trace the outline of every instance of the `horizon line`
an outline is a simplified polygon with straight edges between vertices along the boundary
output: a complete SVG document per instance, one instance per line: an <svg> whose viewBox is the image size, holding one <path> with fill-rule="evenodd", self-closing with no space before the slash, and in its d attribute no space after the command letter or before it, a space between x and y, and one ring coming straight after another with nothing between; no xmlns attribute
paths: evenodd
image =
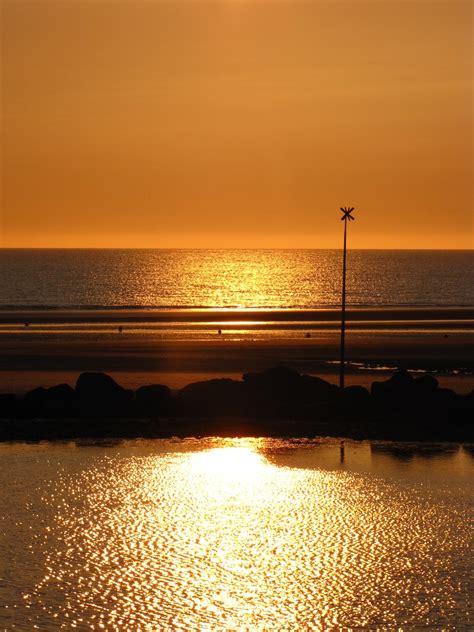
<svg viewBox="0 0 474 632"><path fill-rule="evenodd" d="M158 246L154 247L134 246L0 246L0 250L93 250L161 250L165 251L176 250L216 250L220 251L243 250L296 250L304 251L329 250L343 250L343 246L333 247L288 247L268 246L260 247L256 246L248 247L243 246L235 247L187 246ZM353 252L356 251L416 251L457 252L474 252L474 246L470 248L435 248L431 247L409 248L388 247L368 248L357 247L348 249Z"/></svg>

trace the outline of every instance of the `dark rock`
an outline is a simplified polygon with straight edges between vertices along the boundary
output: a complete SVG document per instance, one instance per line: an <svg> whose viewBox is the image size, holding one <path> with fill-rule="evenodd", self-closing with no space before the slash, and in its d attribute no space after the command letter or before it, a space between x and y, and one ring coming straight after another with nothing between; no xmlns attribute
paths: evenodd
<svg viewBox="0 0 474 632"><path fill-rule="evenodd" d="M243 378L246 399L248 404L248 411L251 415L264 418L281 418L292 414L301 392L301 375L290 368L282 367L276 367L257 373L244 373Z"/></svg>
<svg viewBox="0 0 474 632"><path fill-rule="evenodd" d="M281 394L293 391L300 384L301 375L296 371L288 367L282 366L272 368L256 373L247 373L243 374L243 380L247 385L276 394L279 393Z"/></svg>
<svg viewBox="0 0 474 632"><path fill-rule="evenodd" d="M343 408L349 412L357 413L366 412L370 405L371 401L369 391L364 387L356 385L345 387L342 393L342 400Z"/></svg>
<svg viewBox="0 0 474 632"><path fill-rule="evenodd" d="M468 409L465 405L463 397L448 389L439 388L438 382L433 376L426 374L415 379L405 371L401 371L385 382L376 382L372 384L371 394L375 405L379 410L392 414L403 412L403 417L400 417L400 423L415 424L421 427L430 428L429 432L433 432L436 425L436 433L440 435L442 428L446 422L450 423L458 420L463 422L468 415Z"/></svg>
<svg viewBox="0 0 474 632"><path fill-rule="evenodd" d="M47 394L47 389L43 387L38 387L24 394L21 404L21 415L30 418L32 418L44 416L44 411L46 406Z"/></svg>
<svg viewBox="0 0 474 632"><path fill-rule="evenodd" d="M94 416L106 414L112 414L126 416L130 413L130 404L133 398L133 392L123 388L108 375L103 373L82 373L77 380L76 389L80 414L87 416Z"/></svg>
<svg viewBox="0 0 474 632"><path fill-rule="evenodd" d="M404 407L413 401L414 379L406 370L402 369L383 382L373 382L371 386L371 396L376 404L380 407L386 409L397 410Z"/></svg>
<svg viewBox="0 0 474 632"><path fill-rule="evenodd" d="M321 378L308 375L301 375L301 395L304 401L308 403L315 403L333 401L339 397L339 389L336 385L332 384Z"/></svg>
<svg viewBox="0 0 474 632"><path fill-rule="evenodd" d="M0 394L0 418L6 419L18 416L18 401L17 397L13 394L3 393L5 394Z"/></svg>
<svg viewBox="0 0 474 632"><path fill-rule="evenodd" d="M73 402L76 398L76 393L74 389L69 385L65 383L61 383L63 384L56 385L47 389L47 395L48 399L67 402Z"/></svg>
<svg viewBox="0 0 474 632"><path fill-rule="evenodd" d="M135 394L135 407L138 414L146 416L157 416L170 413L171 404L171 393L170 388L164 385L155 384L140 387Z"/></svg>
<svg viewBox="0 0 474 632"><path fill-rule="evenodd" d="M429 374L424 374L414 380L413 385L417 391L421 393L425 393L428 395L433 394L438 388L438 380Z"/></svg>
<svg viewBox="0 0 474 632"><path fill-rule="evenodd" d="M38 387L34 389L25 393L23 397L24 403L30 407L41 407L46 400L47 394L47 389L43 387Z"/></svg>
<svg viewBox="0 0 474 632"><path fill-rule="evenodd" d="M469 409L474 410L474 390L468 394L461 396L463 403L464 406Z"/></svg>
<svg viewBox="0 0 474 632"><path fill-rule="evenodd" d="M179 391L177 398L178 408L181 414L192 415L207 415L211 416L220 415L228 415L232 416L242 414L244 407L243 393L244 386L242 382L226 378L221 379L214 379L193 383L188 385Z"/></svg>
<svg viewBox="0 0 474 632"><path fill-rule="evenodd" d="M456 400L458 398L463 396L459 396L456 392L451 389L445 388L438 388L436 392L436 397L438 401L452 402Z"/></svg>
<svg viewBox="0 0 474 632"><path fill-rule="evenodd" d="M22 407L23 415L29 417L54 417L63 416L68 417L77 413L76 400L77 400L75 391L67 384L60 384L47 389L40 387L26 393L23 398Z"/></svg>
<svg viewBox="0 0 474 632"><path fill-rule="evenodd" d="M467 413L472 424L474 417L472 413L474 413L474 399L473 394L460 395L449 389L438 389L437 397L447 405L451 411L463 411Z"/></svg>
<svg viewBox="0 0 474 632"><path fill-rule="evenodd" d="M320 378L307 375L301 375L295 370L285 367L277 367L258 373L247 373L243 375L246 397L250 411L258 415L284 417L307 416L307 411L314 408L314 405L333 400L337 398L338 388Z"/></svg>
<svg viewBox="0 0 474 632"><path fill-rule="evenodd" d="M49 416L57 417L62 416L69 417L77 414L77 396L75 390L67 384L60 384L47 389L46 398L44 405L44 412Z"/></svg>
<svg viewBox="0 0 474 632"><path fill-rule="evenodd" d="M411 405L418 408L423 408L427 411L447 402L448 398L439 397L439 391L438 382L433 376L426 374L413 380L413 386L411 396Z"/></svg>

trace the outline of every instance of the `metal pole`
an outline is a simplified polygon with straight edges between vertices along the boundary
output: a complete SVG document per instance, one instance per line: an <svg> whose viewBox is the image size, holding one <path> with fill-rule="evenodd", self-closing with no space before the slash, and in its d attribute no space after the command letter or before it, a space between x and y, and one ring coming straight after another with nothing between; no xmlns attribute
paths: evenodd
<svg viewBox="0 0 474 632"><path fill-rule="evenodd" d="M347 215L344 219L344 238L343 261L342 297L341 329L340 361L340 388L344 389L345 347L345 313L346 291L346 242L347 220Z"/></svg>

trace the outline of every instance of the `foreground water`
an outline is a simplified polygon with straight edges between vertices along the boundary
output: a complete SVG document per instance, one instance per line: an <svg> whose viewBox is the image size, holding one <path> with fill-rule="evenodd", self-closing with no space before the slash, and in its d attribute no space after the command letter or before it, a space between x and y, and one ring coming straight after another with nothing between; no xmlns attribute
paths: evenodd
<svg viewBox="0 0 474 632"><path fill-rule="evenodd" d="M473 449L456 445L376 444L351 442L305 441L203 439L199 440L79 444L1 445L0 495L4 510L0 524L0 630L104 629L109 630L287 630L350 627L389 629L469 629L474 622L469 611L472 598L472 552L469 525L472 497Z"/></svg>

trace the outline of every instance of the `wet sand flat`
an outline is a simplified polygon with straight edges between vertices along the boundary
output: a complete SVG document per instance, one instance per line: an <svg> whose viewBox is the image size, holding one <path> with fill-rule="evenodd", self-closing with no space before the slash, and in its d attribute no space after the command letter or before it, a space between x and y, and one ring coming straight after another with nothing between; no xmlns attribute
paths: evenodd
<svg viewBox="0 0 474 632"><path fill-rule="evenodd" d="M338 374L340 310L336 309L109 309L105 310L37 309L0 311L0 391L22 392L41 384L47 386L61 382L75 383L78 373L85 371L106 371L126 387L134 388L144 383L161 382L177 389L193 381L215 377L240 377L244 372L261 370L282 364L289 365L302 372L323 376L336 383ZM466 307L387 307L383 308L350 308L347 313L347 337L346 341L347 383L367 385L375 379L384 379L398 367L405 367L415 371L432 371L443 385L465 393L473 388L473 310Z"/></svg>
<svg viewBox="0 0 474 632"><path fill-rule="evenodd" d="M281 364L290 365L299 371L326 377L332 381L337 381L339 346L338 331L319 331L307 339L301 336L289 338L277 336L254 338L250 335L218 335L205 339L166 339L153 334L115 333L107 335L101 334L74 333L45 336L34 332L0 337L2 348L0 359L0 391L22 392L40 384L47 386L64 381L73 384L81 371L105 371L115 376L124 386L135 387L143 383L159 382L177 388L195 380L213 377L239 377L243 372L260 370ZM443 385L461 392L469 392L473 387L472 335L464 331L445 334L438 331L409 332L403 331L386 331L352 332L348 330L346 357L349 362L347 383L367 384L375 379L385 379L398 365L417 371L427 370L434 373Z"/></svg>
<svg viewBox="0 0 474 632"><path fill-rule="evenodd" d="M22 325L26 322L33 324L73 324L85 323L89 324L158 323L230 323L235 322L282 323L293 322L302 324L314 322L319 324L330 323L338 324L340 320L340 308L322 309L257 309L237 308L215 309L85 309L31 309L0 310L0 325ZM372 327L379 323L406 321L410 322L451 324L457 322L461 323L465 326L472 326L474 322L474 310L470 307L387 307L379 308L365 307L347 308L347 321L370 322Z"/></svg>

